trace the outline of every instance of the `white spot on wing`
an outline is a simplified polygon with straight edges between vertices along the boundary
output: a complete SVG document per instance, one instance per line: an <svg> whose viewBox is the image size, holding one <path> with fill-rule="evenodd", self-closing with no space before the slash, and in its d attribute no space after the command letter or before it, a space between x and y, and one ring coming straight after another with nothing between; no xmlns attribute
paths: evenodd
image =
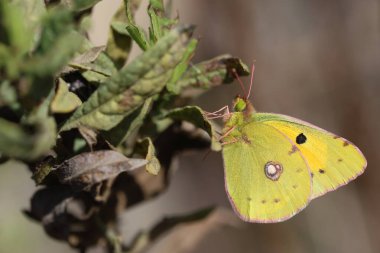
<svg viewBox="0 0 380 253"><path fill-rule="evenodd" d="M270 161L266 163L264 167L264 171L266 176L273 181L274 181L278 180L280 176L283 171L283 168L281 164L276 162Z"/></svg>

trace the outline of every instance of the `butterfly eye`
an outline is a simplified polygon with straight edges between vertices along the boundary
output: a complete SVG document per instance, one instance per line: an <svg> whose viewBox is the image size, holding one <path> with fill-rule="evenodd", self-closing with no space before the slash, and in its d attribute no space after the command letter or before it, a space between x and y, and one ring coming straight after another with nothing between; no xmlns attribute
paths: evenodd
<svg viewBox="0 0 380 253"><path fill-rule="evenodd" d="M307 139L305 135L303 133L299 134L296 138L296 142L297 144L301 144L305 143Z"/></svg>
<svg viewBox="0 0 380 253"><path fill-rule="evenodd" d="M272 162L267 162L264 168L265 174L268 178L274 181L278 180L283 170L282 165L278 163Z"/></svg>
<svg viewBox="0 0 380 253"><path fill-rule="evenodd" d="M239 97L237 97L234 101L234 106L233 104L234 110L234 111L238 112L242 112L246 108L247 104L245 100Z"/></svg>

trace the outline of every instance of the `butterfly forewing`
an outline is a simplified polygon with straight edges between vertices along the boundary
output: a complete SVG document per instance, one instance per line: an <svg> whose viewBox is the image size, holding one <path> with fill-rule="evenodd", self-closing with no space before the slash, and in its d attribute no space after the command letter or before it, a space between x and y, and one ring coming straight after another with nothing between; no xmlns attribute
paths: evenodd
<svg viewBox="0 0 380 253"><path fill-rule="evenodd" d="M308 203L311 197L311 177L307 162L291 140L285 135L275 128L254 120L238 126L233 129L224 140L223 155L224 160L226 191L235 210L243 220L254 222L276 222L288 219L304 208ZM226 124L225 132L236 124L233 116Z"/></svg>
<svg viewBox="0 0 380 253"><path fill-rule="evenodd" d="M367 164L366 159L358 148L353 144L345 139L305 122L288 116L275 114L263 113L257 113L257 117L264 124L274 127L295 142L298 148L306 159L310 167L313 178L313 190L312 197L315 198L348 183L350 181L354 179L363 172Z"/></svg>

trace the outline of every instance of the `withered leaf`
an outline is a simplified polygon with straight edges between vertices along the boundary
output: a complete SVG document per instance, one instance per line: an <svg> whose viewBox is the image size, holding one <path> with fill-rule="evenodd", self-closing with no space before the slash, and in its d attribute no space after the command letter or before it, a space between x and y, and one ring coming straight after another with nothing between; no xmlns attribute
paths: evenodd
<svg viewBox="0 0 380 253"><path fill-rule="evenodd" d="M92 148L96 145L98 140L97 139L98 134L97 131L93 130L93 129L82 126L81 125L78 129L78 130L81 135L86 141L87 144L90 148L92 151Z"/></svg>
<svg viewBox="0 0 380 253"><path fill-rule="evenodd" d="M76 189L83 189L88 188L95 184L107 179L112 178L125 171L131 171L144 165L148 162L144 159L134 159L128 158L118 152L110 150L102 150L93 152L83 153L73 157L60 164L54 171L56 175L61 183L70 185Z"/></svg>
<svg viewBox="0 0 380 253"><path fill-rule="evenodd" d="M151 174L154 175L158 175L158 174L160 170L160 163L156 156L156 153L155 148L151 139L147 137L142 140L138 143L138 148L140 153L145 155L148 162L146 166L146 170Z"/></svg>
<svg viewBox="0 0 380 253"><path fill-rule="evenodd" d="M96 46L98 47L93 47L91 48L87 51L79 55L72 60L69 64L78 64L89 63L93 62L97 59L101 52L105 50L105 46Z"/></svg>
<svg viewBox="0 0 380 253"><path fill-rule="evenodd" d="M178 89L182 89L187 87L191 87L207 89L211 87L226 83L232 82L235 78L232 72L233 68L239 76L244 76L249 74L249 70L247 66L239 59L228 55L222 55L206 61L201 62L189 68L176 85Z"/></svg>
<svg viewBox="0 0 380 253"><path fill-rule="evenodd" d="M82 102L77 95L72 92L69 91L68 85L63 79L59 78L58 84L55 96L54 97L50 106L52 112L55 113L67 113L71 112L76 109L76 108L82 104Z"/></svg>

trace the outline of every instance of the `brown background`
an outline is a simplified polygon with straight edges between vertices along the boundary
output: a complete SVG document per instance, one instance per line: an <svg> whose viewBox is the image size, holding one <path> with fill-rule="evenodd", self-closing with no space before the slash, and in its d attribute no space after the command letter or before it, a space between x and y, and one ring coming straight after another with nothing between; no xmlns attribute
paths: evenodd
<svg viewBox="0 0 380 253"><path fill-rule="evenodd" d="M276 0L239 0L233 1L175 0L175 7L179 12L183 23L198 24L196 35L201 39L194 62L225 53L240 57L248 64L255 61L256 69L252 100L257 110L286 114L303 119L347 138L358 145L366 156L369 164L365 174L347 186L314 201L301 213L290 220L279 224L247 224L230 217L230 207L224 191L222 160L220 154L213 153L203 160L204 153L182 155L177 164L178 169L169 190L157 199L132 209L123 216L122 234L128 241L136 231L148 228L165 215L182 214L215 204L224 208L220 215L234 220L233 226L218 226L211 221L204 226L179 228L173 236L169 234L147 252L364 252L380 252L380 169L380 154L378 146L380 142L380 2L372 0L311 1L291 0L284 1ZM26 169L21 164L9 163L0 170L0 198L3 204L0 209L0 252L71 252L68 246L47 238L40 226L26 219L19 210L28 206L28 201L35 188ZM104 44L107 27L107 22L120 1L109 0L101 2L94 12L94 24L90 38L98 45ZM230 103L234 95L240 92L237 84L218 88L204 95L194 102L210 112ZM146 14L140 10L137 21L146 25ZM138 54L140 50L135 50L134 55Z"/></svg>

